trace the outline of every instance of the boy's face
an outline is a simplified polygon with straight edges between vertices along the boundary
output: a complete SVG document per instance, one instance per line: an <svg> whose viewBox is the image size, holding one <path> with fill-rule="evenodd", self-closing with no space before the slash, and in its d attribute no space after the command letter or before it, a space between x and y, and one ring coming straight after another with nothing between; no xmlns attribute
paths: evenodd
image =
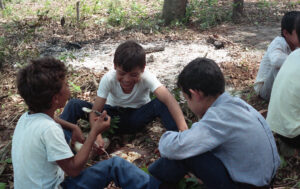
<svg viewBox="0 0 300 189"><path fill-rule="evenodd" d="M186 99L188 106L193 113L199 117L203 117L201 116L200 115L202 111L202 108L201 103L199 103L198 99L197 101L197 96L195 94L191 93L191 97L189 97L186 93L182 92L185 99Z"/></svg>
<svg viewBox="0 0 300 189"><path fill-rule="evenodd" d="M60 91L57 95L57 99L58 101L57 103L58 107L56 108L63 108L65 106L66 102L70 97L70 91L69 86L67 80L68 79L64 79L62 87Z"/></svg>
<svg viewBox="0 0 300 189"><path fill-rule="evenodd" d="M138 67L137 67L133 69L129 72L125 72L121 67L117 66L115 66L116 73L117 79L120 83L120 85L124 93L130 93L133 89L135 84L139 82L140 81L141 75L144 71L144 68L142 69Z"/></svg>
<svg viewBox="0 0 300 189"><path fill-rule="evenodd" d="M191 111L200 118L203 116L207 109L205 105L205 103L204 98L201 97L201 93L200 95L199 92L192 90L190 90L191 94L191 98L185 93L183 91L183 95L184 97L187 101L188 106Z"/></svg>
<svg viewBox="0 0 300 189"><path fill-rule="evenodd" d="M292 50L293 50L297 47L300 47L300 45L297 34L295 29L294 29L291 34L285 30L284 29L284 34L285 38L291 49Z"/></svg>

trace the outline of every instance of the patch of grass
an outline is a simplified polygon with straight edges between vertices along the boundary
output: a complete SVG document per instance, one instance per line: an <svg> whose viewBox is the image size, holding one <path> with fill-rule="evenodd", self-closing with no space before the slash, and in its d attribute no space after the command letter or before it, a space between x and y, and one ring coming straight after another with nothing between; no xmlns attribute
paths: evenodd
<svg viewBox="0 0 300 189"><path fill-rule="evenodd" d="M201 1L197 0L192 0L188 3L186 11L186 15L183 21L186 22L190 22L188 21L194 22L197 24L200 29L206 29L212 27L225 21L231 21L232 10L223 6L218 0L205 0Z"/></svg>
<svg viewBox="0 0 300 189"><path fill-rule="evenodd" d="M66 52L68 53L63 53L57 58L63 62L66 62L68 60L72 60L76 59L76 58L72 52Z"/></svg>

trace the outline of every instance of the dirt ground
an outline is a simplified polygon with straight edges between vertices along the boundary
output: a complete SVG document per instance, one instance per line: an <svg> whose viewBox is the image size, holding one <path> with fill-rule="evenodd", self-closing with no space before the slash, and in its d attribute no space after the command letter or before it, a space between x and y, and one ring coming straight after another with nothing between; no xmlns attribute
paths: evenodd
<svg viewBox="0 0 300 189"><path fill-rule="evenodd" d="M63 50L67 57L64 61L71 65L70 68L69 80L82 89L78 90L74 86L72 93L74 97L84 99L92 102L96 94L97 86L103 74L112 68L112 63L113 51L118 44L126 39L137 39L144 47L164 45L164 50L147 54L147 58L149 69L157 74L159 79L171 90L174 88L175 77L186 64L191 60L199 56L205 56L216 60L219 64L225 76L227 86L226 90L232 94L239 96L255 107L259 112L267 109L268 104L254 94L252 86L255 79L259 64L265 50L272 39L280 34L280 24L277 22L270 23L257 25L249 24L236 25L232 24L224 24L203 32L201 32L191 29L180 30L165 34L153 35L140 32L131 32L106 36L97 42L92 40L84 43L82 50ZM4 65L0 73L0 90L1 88L0 99L1 108L0 117L0 160L9 159L10 155L9 149L13 130L19 117L26 109L24 102L16 93L15 76L18 69L18 64ZM159 139L164 130L158 119L147 126L143 132L134 135L110 136L111 144L107 150L110 155L118 155L134 163L141 168L145 168L159 157L159 153L155 153ZM285 166L280 169L275 183L275 187L284 187L288 188L297 187L300 177L299 169L300 167L300 156L294 156L284 160ZM7 188L13 188L13 182L12 165L8 162L2 162L0 169L0 182L4 182L8 184ZM50 47L62 48L65 43L65 38L59 38L57 43L52 42L58 38L49 37L40 43L40 51L47 53ZM104 155L91 157L87 166L91 165L100 160L108 158L106 154L102 154ZM209 41L210 38L224 43L224 48L216 49ZM192 120L195 118L186 111L186 106L182 105L185 111L187 119ZM62 52L54 50L50 52L57 57L61 56ZM86 123L81 121L79 124L83 130L87 132ZM101 62L101 66L92 64L92 63ZM107 188L115 188L113 185Z"/></svg>

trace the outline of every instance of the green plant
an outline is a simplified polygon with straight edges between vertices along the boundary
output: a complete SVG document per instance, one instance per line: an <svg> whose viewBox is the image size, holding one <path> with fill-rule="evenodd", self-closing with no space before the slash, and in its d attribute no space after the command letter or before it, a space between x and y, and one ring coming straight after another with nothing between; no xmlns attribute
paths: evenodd
<svg viewBox="0 0 300 189"><path fill-rule="evenodd" d="M218 0L205 0L201 1L197 0L192 0L188 3L186 11L186 15L183 21L186 23L187 22L192 21L198 23L200 27L200 29L206 29L216 25L224 21L228 21L232 19L231 18L232 13L231 9L226 8L221 5L220 5Z"/></svg>
<svg viewBox="0 0 300 189"><path fill-rule="evenodd" d="M140 169L144 171L146 173L150 175L150 173L147 166L145 165L143 165Z"/></svg>
<svg viewBox="0 0 300 189"><path fill-rule="evenodd" d="M120 122L120 118L119 116L115 116L111 118L110 127L107 131L102 134L104 138L105 137L109 137L111 135L115 134L115 130L118 129L118 123Z"/></svg>
<svg viewBox="0 0 300 189"><path fill-rule="evenodd" d="M5 163L12 164L12 159L10 158L5 159L4 161L0 161L0 163Z"/></svg>
<svg viewBox="0 0 300 189"><path fill-rule="evenodd" d="M60 60L64 62L66 62L69 58L71 60L76 59L76 58L73 53L69 52L65 53L63 53L57 58Z"/></svg>
<svg viewBox="0 0 300 189"><path fill-rule="evenodd" d="M6 61L5 60L5 53L6 55L5 51L6 53L5 44L5 38L4 37L0 37L0 68L2 66L2 62Z"/></svg>
<svg viewBox="0 0 300 189"><path fill-rule="evenodd" d="M269 1L264 0L260 0L257 5L259 9L260 8L261 9L265 8L269 8L270 6L270 5Z"/></svg>
<svg viewBox="0 0 300 189"><path fill-rule="evenodd" d="M2 13L3 17L8 17L12 15L13 11L13 7L10 5L6 5L4 9L3 8Z"/></svg>
<svg viewBox="0 0 300 189"><path fill-rule="evenodd" d="M0 182L0 189L5 189L6 187L6 183Z"/></svg>
<svg viewBox="0 0 300 189"><path fill-rule="evenodd" d="M285 168L287 166L287 162L285 160L283 156L280 156L281 163L280 164L280 168Z"/></svg>
<svg viewBox="0 0 300 189"><path fill-rule="evenodd" d="M179 88L174 88L171 92L178 103L180 103L181 99L180 95L181 89Z"/></svg>
<svg viewBox="0 0 300 189"><path fill-rule="evenodd" d="M76 97L77 97L77 94L82 92L80 86L77 85L70 81L68 81L68 82L70 86L71 96Z"/></svg>
<svg viewBox="0 0 300 189"><path fill-rule="evenodd" d="M203 188L202 184L201 186L197 178L193 177L189 177L191 178L182 178L178 183L176 188L179 189L203 189Z"/></svg>

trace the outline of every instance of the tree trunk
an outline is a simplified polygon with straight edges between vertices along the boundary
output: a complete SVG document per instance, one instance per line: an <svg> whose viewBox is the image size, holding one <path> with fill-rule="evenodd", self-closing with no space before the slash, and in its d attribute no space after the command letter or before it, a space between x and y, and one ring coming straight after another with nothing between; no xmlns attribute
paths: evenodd
<svg viewBox="0 0 300 189"><path fill-rule="evenodd" d="M2 0L0 0L0 8L3 9L4 9L4 8Z"/></svg>
<svg viewBox="0 0 300 189"><path fill-rule="evenodd" d="M234 21L238 21L241 17L243 14L243 10L244 0L233 0L233 13L232 18Z"/></svg>
<svg viewBox="0 0 300 189"><path fill-rule="evenodd" d="M183 18L185 14L186 10L187 0L164 0L163 11L163 15L162 15L166 25L170 24L172 20L179 19Z"/></svg>

